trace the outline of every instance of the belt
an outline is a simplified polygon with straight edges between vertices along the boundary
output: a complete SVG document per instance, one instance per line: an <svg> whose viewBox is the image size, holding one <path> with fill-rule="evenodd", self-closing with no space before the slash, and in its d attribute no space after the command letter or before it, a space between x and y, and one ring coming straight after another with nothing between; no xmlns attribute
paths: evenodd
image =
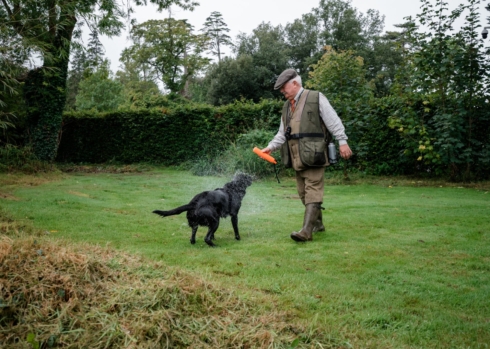
<svg viewBox="0 0 490 349"><path fill-rule="evenodd" d="M292 134L290 135L290 139L297 139L309 137L316 138L323 138L324 136L324 134L322 133L299 133L297 134Z"/></svg>

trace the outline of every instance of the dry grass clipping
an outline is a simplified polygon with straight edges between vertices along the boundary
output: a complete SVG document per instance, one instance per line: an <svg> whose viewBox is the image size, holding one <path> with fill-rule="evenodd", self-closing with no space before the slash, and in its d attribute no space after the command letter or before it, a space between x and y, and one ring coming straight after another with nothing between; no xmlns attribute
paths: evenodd
<svg viewBox="0 0 490 349"><path fill-rule="evenodd" d="M40 236L30 237L1 234L0 242L0 347L5 348L253 348L287 348L304 329L291 326L291 316L286 313L268 311L241 298L233 292L217 288L185 273L171 269L159 263L151 262L105 248L88 245L72 244Z"/></svg>

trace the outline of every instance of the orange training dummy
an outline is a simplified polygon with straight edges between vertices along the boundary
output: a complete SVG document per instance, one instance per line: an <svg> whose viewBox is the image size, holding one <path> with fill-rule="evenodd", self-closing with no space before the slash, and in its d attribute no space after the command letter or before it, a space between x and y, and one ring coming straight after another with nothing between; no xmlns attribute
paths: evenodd
<svg viewBox="0 0 490 349"><path fill-rule="evenodd" d="M276 164L277 164L276 160L271 156L262 152L261 150L256 147L254 147L253 152L257 154L258 156L267 161L275 165Z"/></svg>

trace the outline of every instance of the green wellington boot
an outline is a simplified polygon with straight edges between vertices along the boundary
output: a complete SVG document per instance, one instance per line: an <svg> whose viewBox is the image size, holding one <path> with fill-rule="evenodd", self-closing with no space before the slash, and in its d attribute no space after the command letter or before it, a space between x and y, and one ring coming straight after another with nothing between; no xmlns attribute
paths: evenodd
<svg viewBox="0 0 490 349"><path fill-rule="evenodd" d="M299 242L312 241L312 232L314 223L318 218L319 205L315 203L310 203L305 206L305 211L303 227L299 232L294 232L291 234L291 238L296 241Z"/></svg>
<svg viewBox="0 0 490 349"><path fill-rule="evenodd" d="M312 233L325 231L325 228L323 224L322 217L322 210L325 209L321 207L321 204L317 204L318 206L318 213L317 218L314 223L313 226Z"/></svg>

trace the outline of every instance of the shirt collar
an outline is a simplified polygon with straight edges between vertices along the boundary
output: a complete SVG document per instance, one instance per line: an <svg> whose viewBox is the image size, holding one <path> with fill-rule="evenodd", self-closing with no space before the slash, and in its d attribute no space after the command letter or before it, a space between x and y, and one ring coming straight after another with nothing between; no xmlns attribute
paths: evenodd
<svg viewBox="0 0 490 349"><path fill-rule="evenodd" d="M294 98L296 104L296 101L297 103L301 94L304 90L304 89L302 86Z"/></svg>

